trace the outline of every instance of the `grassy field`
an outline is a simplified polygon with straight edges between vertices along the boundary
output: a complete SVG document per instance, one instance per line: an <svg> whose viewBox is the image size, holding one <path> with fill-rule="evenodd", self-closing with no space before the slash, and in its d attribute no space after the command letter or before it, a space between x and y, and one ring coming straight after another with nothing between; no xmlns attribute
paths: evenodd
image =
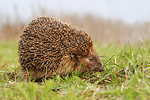
<svg viewBox="0 0 150 100"><path fill-rule="evenodd" d="M118 45L113 44L101 45L95 44L94 47L97 52L99 56L104 56L100 59L102 63L105 68L105 71L101 73L99 72L96 73L92 72L75 75L62 77L58 76L54 76L52 79L46 80L39 84L35 82L27 82L21 78L21 69L18 61L17 48L17 42L1 42L0 45L0 100L62 100L96 100L109 99L114 100L118 99L125 100L150 100L150 42L146 41L133 46L129 43L122 47Z"/></svg>

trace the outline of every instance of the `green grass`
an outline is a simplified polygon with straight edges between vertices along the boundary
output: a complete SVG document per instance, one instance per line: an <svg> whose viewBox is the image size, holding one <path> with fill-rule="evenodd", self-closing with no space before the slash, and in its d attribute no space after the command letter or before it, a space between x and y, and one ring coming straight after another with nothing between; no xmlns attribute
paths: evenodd
<svg viewBox="0 0 150 100"><path fill-rule="evenodd" d="M114 100L118 99L129 100L146 100L150 99L150 42L145 41L145 42L130 46L130 42L123 47L113 44L105 45L101 45L95 44L94 47L99 56L104 56L100 58L105 70L103 73L97 72L96 73L92 72L76 75L61 77L59 75L54 77L39 84L34 82L30 82L26 83L26 81L22 79L21 74L21 70L20 66L18 62L17 49L17 42L6 42L0 43L0 100L62 100L96 100L107 99Z"/></svg>

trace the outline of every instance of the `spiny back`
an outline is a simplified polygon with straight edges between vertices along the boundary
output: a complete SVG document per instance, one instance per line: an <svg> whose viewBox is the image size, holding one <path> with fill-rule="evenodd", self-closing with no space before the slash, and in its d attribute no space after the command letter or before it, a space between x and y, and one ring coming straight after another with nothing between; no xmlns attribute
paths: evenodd
<svg viewBox="0 0 150 100"><path fill-rule="evenodd" d="M81 30L78 30L73 27L63 23L53 18L45 17L39 17L31 22L23 31L23 33L19 42L19 49L18 47L19 58L21 65L22 69L24 70L29 69L42 71L45 70L57 70L62 59L63 55L73 53L77 55L85 56L88 54L89 50L92 46L92 41L88 34Z"/></svg>

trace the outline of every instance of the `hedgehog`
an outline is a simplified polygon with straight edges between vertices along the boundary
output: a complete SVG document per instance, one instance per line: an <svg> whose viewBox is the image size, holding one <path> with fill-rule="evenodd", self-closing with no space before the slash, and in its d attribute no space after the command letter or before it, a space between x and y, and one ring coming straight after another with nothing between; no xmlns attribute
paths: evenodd
<svg viewBox="0 0 150 100"><path fill-rule="evenodd" d="M28 80L30 76L31 81L32 80L37 80L45 78L49 78L53 76L54 75L64 75L77 72L77 73L93 71L97 72L101 72L105 70L101 63L98 55L95 51L93 47L93 43L90 36L84 31L73 27L73 26L67 24L60 21L60 20L51 17L43 16L35 19L30 22L27 27L24 28L22 33L20 37L18 48L19 61L21 66L23 76Z"/></svg>

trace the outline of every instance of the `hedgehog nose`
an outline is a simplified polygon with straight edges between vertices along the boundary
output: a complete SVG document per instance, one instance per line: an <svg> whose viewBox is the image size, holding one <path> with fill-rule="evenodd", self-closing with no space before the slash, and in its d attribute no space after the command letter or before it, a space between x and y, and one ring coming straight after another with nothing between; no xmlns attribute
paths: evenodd
<svg viewBox="0 0 150 100"><path fill-rule="evenodd" d="M100 68L100 72L103 72L104 71L104 67L102 65Z"/></svg>

